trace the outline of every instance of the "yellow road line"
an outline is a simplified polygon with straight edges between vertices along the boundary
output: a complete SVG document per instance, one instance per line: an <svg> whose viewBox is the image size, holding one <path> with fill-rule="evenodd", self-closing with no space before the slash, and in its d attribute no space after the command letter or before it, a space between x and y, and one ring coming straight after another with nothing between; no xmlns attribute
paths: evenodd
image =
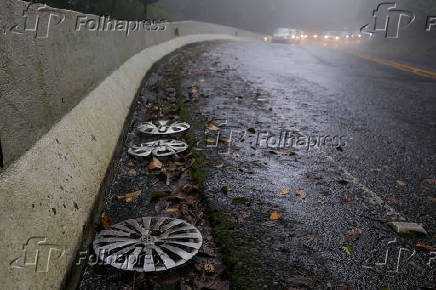
<svg viewBox="0 0 436 290"><path fill-rule="evenodd" d="M350 50L344 50L344 52L358 56L365 59L373 61L377 63L393 67L403 71L411 72L416 74L422 76L434 79L436 79L436 73L431 71L421 69L406 65L387 60L374 57L354 51Z"/></svg>

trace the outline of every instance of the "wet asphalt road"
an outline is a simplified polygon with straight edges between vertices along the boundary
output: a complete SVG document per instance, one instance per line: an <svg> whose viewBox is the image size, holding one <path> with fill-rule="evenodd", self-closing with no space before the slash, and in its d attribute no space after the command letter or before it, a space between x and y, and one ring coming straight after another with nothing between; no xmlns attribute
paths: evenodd
<svg viewBox="0 0 436 290"><path fill-rule="evenodd" d="M187 46L166 57L150 73L140 94L124 142L118 172L106 197L105 214L115 222L150 215L163 215L160 206L164 200L153 198L155 191L176 191L178 184L192 180L185 177L166 186L154 181L156 177L146 169L149 159L139 160L126 154L130 142L141 140L135 133L137 122L167 118L187 120L191 125L187 138L196 166L192 173L202 185L200 192L208 205L208 210L195 219L204 236L211 230L225 265L222 280L230 281L232 289L413 289L436 286L436 255L415 245L419 243L436 247L436 201L436 185L423 180L436 178L436 81L371 62L335 48L327 48L316 45L292 45L261 43L205 43ZM150 289L155 275L127 273L105 266L88 267L82 279L81 289ZM167 281L167 289L202 289L204 274L193 266L197 261L159 276L160 281ZM423 223L429 235L399 235L386 225L385 221L405 221ZM117 198L117 194L134 191L143 188L141 195L128 203ZM225 284L213 282L208 289L227 289ZM197 258L204 258L208 249L205 245ZM165 168L170 160L162 160ZM270 219L276 210L276 220Z"/></svg>
<svg viewBox="0 0 436 290"><path fill-rule="evenodd" d="M206 143L198 148L214 160L207 180L205 193L211 208L216 213L212 218L216 226L216 240L224 249L233 285L237 288L250 287L281 288L286 287L321 288L350 286L354 289L414 289L436 285L435 278L436 263L429 251L416 248L417 242L436 246L436 213L435 208L436 186L423 180L436 178L436 84L434 80L375 63L335 49L311 45L298 46L258 43L227 43L214 47L193 62L187 64L182 74L186 95L194 85L199 91L193 95L192 120L204 120L220 126L221 140L216 148L210 147L210 139L219 138L216 131L206 129ZM395 233L381 221L422 222L429 236L402 236ZM293 146L274 147L283 134L304 140ZM276 221L269 220L273 210L280 210L284 215ZM336 139L315 146L317 137ZM361 233L356 236L346 234L350 229ZM289 189L289 194L278 194ZM309 149L307 142L313 142Z"/></svg>

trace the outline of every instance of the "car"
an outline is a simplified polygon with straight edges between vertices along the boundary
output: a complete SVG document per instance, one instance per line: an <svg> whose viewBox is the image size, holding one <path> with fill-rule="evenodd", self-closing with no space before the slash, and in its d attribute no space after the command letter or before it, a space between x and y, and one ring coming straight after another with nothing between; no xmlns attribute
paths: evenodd
<svg viewBox="0 0 436 290"><path fill-rule="evenodd" d="M334 31L328 31L324 34L323 39L324 37L324 41L339 41L341 39L341 35L340 32Z"/></svg>
<svg viewBox="0 0 436 290"><path fill-rule="evenodd" d="M297 29L289 28L279 28L277 29L276 29L272 37L272 42L290 43L294 43L298 41L301 37L299 32Z"/></svg>

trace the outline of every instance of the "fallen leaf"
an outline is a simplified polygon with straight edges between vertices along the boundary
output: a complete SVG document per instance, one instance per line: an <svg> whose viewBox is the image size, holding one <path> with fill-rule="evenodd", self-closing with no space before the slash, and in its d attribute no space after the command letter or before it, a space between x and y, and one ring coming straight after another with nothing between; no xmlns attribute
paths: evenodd
<svg viewBox="0 0 436 290"><path fill-rule="evenodd" d="M354 229L348 230L344 235L344 241L348 243L358 239L360 237L361 231L360 229L356 228Z"/></svg>
<svg viewBox="0 0 436 290"><path fill-rule="evenodd" d="M262 98L257 98L257 101L260 102L266 102L269 100Z"/></svg>
<svg viewBox="0 0 436 290"><path fill-rule="evenodd" d="M162 163L155 157L153 157L152 163L151 161L148 167L149 170L157 169L161 169L162 167Z"/></svg>
<svg viewBox="0 0 436 290"><path fill-rule="evenodd" d="M436 184L436 179L424 179L423 182L425 183L432 184Z"/></svg>
<svg viewBox="0 0 436 290"><path fill-rule="evenodd" d="M204 265L204 269L208 272L212 272L211 273L215 271L215 265L212 263L208 263Z"/></svg>
<svg viewBox="0 0 436 290"><path fill-rule="evenodd" d="M220 140L226 143L232 143L232 139L223 139L225 140Z"/></svg>
<svg viewBox="0 0 436 290"><path fill-rule="evenodd" d="M235 157L239 157L239 153L236 151L234 151L232 155Z"/></svg>
<svg viewBox="0 0 436 290"><path fill-rule="evenodd" d="M169 193L164 191L159 191L161 192L154 192L152 195L153 198L157 198L164 197L169 195Z"/></svg>
<svg viewBox="0 0 436 290"><path fill-rule="evenodd" d="M207 127L209 130L216 131L220 130L221 129L212 123L210 123Z"/></svg>
<svg viewBox="0 0 436 290"><path fill-rule="evenodd" d="M422 224L409 222L389 222L386 224L392 228L392 229L398 233L417 233L421 234L426 235L428 234L426 230L424 229Z"/></svg>
<svg viewBox="0 0 436 290"><path fill-rule="evenodd" d="M132 201L132 197L138 196L140 193L141 195L142 189L139 190L131 193L129 193L125 195L117 195L117 198L120 199L125 199L127 203L128 202Z"/></svg>
<svg viewBox="0 0 436 290"><path fill-rule="evenodd" d="M316 202L323 204L330 204L330 200L319 200Z"/></svg>
<svg viewBox="0 0 436 290"><path fill-rule="evenodd" d="M296 153L288 151L287 151L280 152L281 155L286 156L292 156L296 155Z"/></svg>
<svg viewBox="0 0 436 290"><path fill-rule="evenodd" d="M296 195L300 196L302 199L305 199L307 195L306 193L303 189L299 189L297 190L296 191Z"/></svg>
<svg viewBox="0 0 436 290"><path fill-rule="evenodd" d="M436 248L431 246L420 243L418 243L417 242L416 247L424 249L432 252L436 251Z"/></svg>
<svg viewBox="0 0 436 290"><path fill-rule="evenodd" d="M101 219L102 226L106 229L107 229L114 224L114 221L110 218L107 216L103 216Z"/></svg>
<svg viewBox="0 0 436 290"><path fill-rule="evenodd" d="M223 186L222 188L221 186L221 191L223 191L224 193L228 193L227 192L232 190L233 189L227 186Z"/></svg>
<svg viewBox="0 0 436 290"><path fill-rule="evenodd" d="M433 202L436 202L436 198L434 197L428 196L429 200Z"/></svg>
<svg viewBox="0 0 436 290"><path fill-rule="evenodd" d="M168 208L167 207L166 212L170 213L177 212L180 210L177 208Z"/></svg>
<svg viewBox="0 0 436 290"><path fill-rule="evenodd" d="M206 139L204 140L208 143L216 143L216 139Z"/></svg>
<svg viewBox="0 0 436 290"><path fill-rule="evenodd" d="M370 169L370 171L376 173L381 171L381 168L374 168Z"/></svg>
<svg viewBox="0 0 436 290"><path fill-rule="evenodd" d="M171 163L170 161L168 170L171 171L175 171L176 170L176 166L172 161Z"/></svg>
<svg viewBox="0 0 436 290"><path fill-rule="evenodd" d="M282 195L286 195L290 193L288 192L291 190L285 189L287 190L283 190L278 194Z"/></svg>
<svg viewBox="0 0 436 290"><path fill-rule="evenodd" d="M406 184L406 183L400 180L395 181L398 183L396 184L399 184L401 186L405 186Z"/></svg>
<svg viewBox="0 0 436 290"><path fill-rule="evenodd" d="M204 79L200 79L199 82L203 83L205 80Z"/></svg>
<svg viewBox="0 0 436 290"><path fill-rule="evenodd" d="M184 164L184 163L176 161L176 162L173 163L177 166L183 166Z"/></svg>
<svg viewBox="0 0 436 290"><path fill-rule="evenodd" d="M222 164L219 164L215 166L216 168L220 168L224 167L224 163L220 163Z"/></svg>
<svg viewBox="0 0 436 290"><path fill-rule="evenodd" d="M127 166L131 166L130 167L134 165L133 162L129 162L128 161Z"/></svg>
<svg viewBox="0 0 436 290"><path fill-rule="evenodd" d="M270 220L276 220L282 217L283 213L281 211L277 210L276 210L272 212L270 216Z"/></svg>
<svg viewBox="0 0 436 290"><path fill-rule="evenodd" d="M403 203L403 201L398 199L394 197L388 197L388 200L396 204L398 204L402 205Z"/></svg>
<svg viewBox="0 0 436 290"><path fill-rule="evenodd" d="M198 91L194 86L192 89L192 93L197 93Z"/></svg>
<svg viewBox="0 0 436 290"><path fill-rule="evenodd" d="M345 250L348 255L352 255L354 250L353 246L349 245L348 245L344 247Z"/></svg>

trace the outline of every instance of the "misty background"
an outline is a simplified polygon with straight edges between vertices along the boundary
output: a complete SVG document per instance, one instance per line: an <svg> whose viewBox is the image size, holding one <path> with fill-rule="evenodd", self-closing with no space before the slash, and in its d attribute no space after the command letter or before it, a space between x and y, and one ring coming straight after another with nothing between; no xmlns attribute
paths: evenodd
<svg viewBox="0 0 436 290"><path fill-rule="evenodd" d="M421 58L435 58L436 52L436 28L429 32L425 32L427 16L436 16L436 0L391 0L387 1L373 0L44 0L34 1L32 2L45 3L53 7L64 8L99 15L107 15L120 19L136 20L148 18L157 18L171 21L194 20L209 22L236 27L264 34L272 34L277 27L287 27L298 28L309 32L313 31L319 33L329 30L342 30L354 33L359 31L362 26L371 22L373 10L382 2L396 2L398 9L413 11L416 17L415 22L400 31L400 37L396 39L385 39L382 34L378 34L370 41L361 45L381 53L388 54L392 56L402 56Z"/></svg>

